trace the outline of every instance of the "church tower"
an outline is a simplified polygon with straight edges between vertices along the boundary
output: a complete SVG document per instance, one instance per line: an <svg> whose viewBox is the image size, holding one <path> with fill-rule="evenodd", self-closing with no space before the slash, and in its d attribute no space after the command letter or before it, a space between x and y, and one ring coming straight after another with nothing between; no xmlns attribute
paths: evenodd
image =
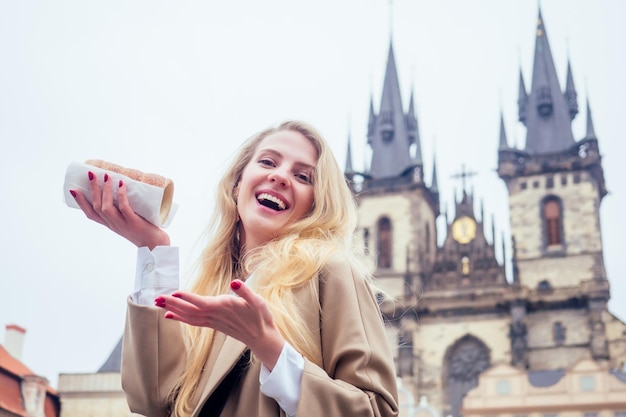
<svg viewBox="0 0 626 417"><path fill-rule="evenodd" d="M604 268L599 208L603 197L607 194L597 139L594 132L590 109L587 102L587 134L577 142L573 136L571 123L578 112L577 96L570 64L567 69L565 90L561 92L542 16L539 10L531 88L528 93L520 70L519 103L519 120L526 126L526 140L524 149L509 148L503 126L501 130L499 151L498 174L505 182L508 190L516 285L528 292L525 307L518 309L519 322L528 326L528 367L533 368L555 367L558 363L564 367L589 355L596 360L609 359L609 353L603 317L609 298L609 286ZM566 337L570 340L577 339L577 347L570 346L564 356L566 332L575 332ZM549 343L543 338L542 334L554 334Z"/></svg>
<svg viewBox="0 0 626 417"><path fill-rule="evenodd" d="M345 173L352 183L359 205L359 232L361 236L365 258L378 279L377 283L388 295L401 300L414 295L420 284L416 279L422 271L424 264L434 261L436 242L436 218L439 214L439 199L435 174L430 188L424 181L421 146L413 93L410 97L407 111L404 110L392 42L390 42L381 100L378 114L374 109L373 98L370 102L367 142L371 150L371 161L368 167L358 174L352 169L350 142L348 149Z"/></svg>
<svg viewBox="0 0 626 417"><path fill-rule="evenodd" d="M565 89L561 90L541 14L539 10L532 80L528 91L520 70L519 91L519 118L526 127L526 143L522 150L509 145L503 115L500 120L497 172L508 188L512 250L507 251L504 236L496 246L497 231L492 219L491 230L487 230L483 206L477 210L474 193L465 181L474 174L463 167L455 177L462 179L460 198L455 191L454 213L445 213L445 222L435 222L439 216L439 190L435 165L429 186L425 182L419 131L412 93L405 113L402 103L393 47L390 43L380 106L377 113L370 99L367 141L371 150L371 163L359 173L353 167L349 140L345 172L357 198L359 214L358 236L378 287L393 300L381 296L381 309L387 323L389 341L396 347L395 361L401 385L416 398L424 397L445 416L461 417L464 397L478 385L479 376L499 363L526 374L527 380L545 382L547 376L573 367L583 359L620 370L626 361L626 325L608 311L609 283L604 269L599 207L606 191L599 149L588 101L586 106L587 128L584 137L575 141L571 124L579 109L571 64L567 66ZM495 253L501 243L502 259L512 262L509 277Z"/></svg>

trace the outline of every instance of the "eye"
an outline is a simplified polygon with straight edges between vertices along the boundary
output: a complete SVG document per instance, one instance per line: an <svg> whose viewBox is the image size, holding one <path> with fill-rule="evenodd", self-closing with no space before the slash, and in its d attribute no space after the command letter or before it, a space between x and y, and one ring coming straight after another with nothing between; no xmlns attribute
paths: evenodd
<svg viewBox="0 0 626 417"><path fill-rule="evenodd" d="M307 184L311 184L312 183L312 179L310 174L306 172L299 172L295 174L295 177L302 182Z"/></svg>
<svg viewBox="0 0 626 417"><path fill-rule="evenodd" d="M259 159L258 162L261 166L262 165L269 167L273 167L276 165L274 161L272 159L268 158L261 158L263 159Z"/></svg>

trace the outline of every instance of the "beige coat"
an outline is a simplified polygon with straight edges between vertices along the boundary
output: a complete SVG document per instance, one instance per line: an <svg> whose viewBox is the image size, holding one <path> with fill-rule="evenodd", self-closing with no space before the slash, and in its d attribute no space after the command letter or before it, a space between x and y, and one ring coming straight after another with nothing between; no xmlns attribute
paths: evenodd
<svg viewBox="0 0 626 417"><path fill-rule="evenodd" d="M382 416L396 416L398 412L395 372L393 360L378 306L365 279L351 268L347 262L335 259L330 262L318 277L321 313L309 289L301 289L298 295L308 326L318 339L323 357L323 368L305 359L297 417ZM163 318L163 311L154 307L139 306L129 302L122 356L122 383L131 411L150 417L168 417L166 399L169 389L185 364L180 323ZM232 390L222 413L222 417L273 417L286 415L274 400L261 394L259 381L260 365L257 360L248 368L236 387ZM243 343L219 333L200 382L201 390L193 417L197 416L206 400L232 368L245 349Z"/></svg>

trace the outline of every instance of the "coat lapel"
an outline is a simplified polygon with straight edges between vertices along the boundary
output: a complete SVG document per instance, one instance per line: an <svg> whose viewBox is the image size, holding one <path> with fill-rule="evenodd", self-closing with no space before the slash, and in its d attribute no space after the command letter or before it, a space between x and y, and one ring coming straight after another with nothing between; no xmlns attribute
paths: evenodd
<svg viewBox="0 0 626 417"><path fill-rule="evenodd" d="M201 409L205 401L217 387L224 378L232 369L246 349L246 345L239 341L222 333L217 333L215 336L214 345L215 349L213 349L206 364L204 372L199 385L204 387L194 414L197 415Z"/></svg>

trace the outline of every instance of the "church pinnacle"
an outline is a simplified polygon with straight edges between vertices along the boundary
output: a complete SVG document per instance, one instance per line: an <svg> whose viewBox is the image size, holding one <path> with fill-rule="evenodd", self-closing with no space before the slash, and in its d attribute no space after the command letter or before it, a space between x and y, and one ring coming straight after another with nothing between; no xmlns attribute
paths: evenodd
<svg viewBox="0 0 626 417"><path fill-rule="evenodd" d="M379 111L378 116L375 112L371 102L368 129L368 142L372 150L372 158L368 175L375 179L399 177L405 174L412 168L422 164L421 148L419 144L419 137L417 119L415 115L412 94L408 112L404 114L396 65L392 43L390 42L388 57ZM412 144L416 144L416 154L411 158L410 149Z"/></svg>
<svg viewBox="0 0 626 417"><path fill-rule="evenodd" d="M571 73L571 68L568 64L567 84L565 92L561 93L558 79L549 44L541 10L539 10L538 17L532 80L530 93L526 94L522 76L520 72L519 118L527 127L526 145L525 150L531 154L543 154L560 152L570 148L575 142L571 127L571 121L578 111L576 100L576 94Z"/></svg>

